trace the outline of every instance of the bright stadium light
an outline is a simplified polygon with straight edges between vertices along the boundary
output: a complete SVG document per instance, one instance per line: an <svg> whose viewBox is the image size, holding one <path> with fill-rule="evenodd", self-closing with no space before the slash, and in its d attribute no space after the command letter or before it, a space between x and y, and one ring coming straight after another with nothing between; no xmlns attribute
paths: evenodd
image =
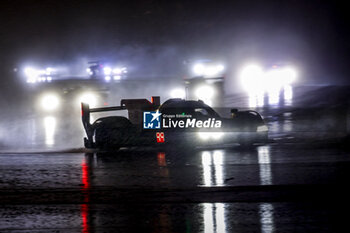
<svg viewBox="0 0 350 233"><path fill-rule="evenodd" d="M177 89L173 89L170 93L171 98L179 98L184 99L186 97L186 93L184 89L182 88L175 88Z"/></svg>
<svg viewBox="0 0 350 233"><path fill-rule="evenodd" d="M45 94L41 99L41 107L46 111L51 111L56 110L59 106L59 97L55 94Z"/></svg>
<svg viewBox="0 0 350 233"><path fill-rule="evenodd" d="M107 81L107 82L111 80L111 76L105 76L105 81Z"/></svg>

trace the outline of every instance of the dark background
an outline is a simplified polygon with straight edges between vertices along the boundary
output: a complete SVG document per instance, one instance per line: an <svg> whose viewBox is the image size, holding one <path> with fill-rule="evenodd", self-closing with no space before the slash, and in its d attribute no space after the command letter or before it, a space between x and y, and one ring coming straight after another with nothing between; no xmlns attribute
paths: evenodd
<svg viewBox="0 0 350 233"><path fill-rule="evenodd" d="M346 6L333 1L255 1L164 1L49 1L0 1L0 59L2 60L0 82L3 91L10 88L14 81L13 68L22 68L27 64L36 64L41 66L56 65L70 66L95 59L102 59L123 61L129 65L142 67L145 74L179 74L179 67L185 59L210 58L224 61L232 74L239 66L248 61L257 61L264 64L276 62L287 62L295 64L300 69L301 79L317 83L348 83L350 47L349 43L349 16Z"/></svg>

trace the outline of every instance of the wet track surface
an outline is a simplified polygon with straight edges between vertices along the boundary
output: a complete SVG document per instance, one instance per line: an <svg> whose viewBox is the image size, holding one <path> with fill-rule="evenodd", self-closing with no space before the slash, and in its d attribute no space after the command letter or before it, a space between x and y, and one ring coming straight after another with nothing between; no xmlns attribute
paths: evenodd
<svg viewBox="0 0 350 233"><path fill-rule="evenodd" d="M348 153L339 151L335 149L303 149L292 145L286 146L272 145L270 146L259 146L250 150L238 148L210 150L178 151L136 150L124 150L112 153L89 153L83 154L77 153L71 154L67 153L37 154L2 154L0 158L2 175L0 185L0 189L67 188L76 188L83 185L82 172L89 174L89 185L95 187L107 187L126 188L139 187L158 188L169 188L215 187L230 186L265 185L307 184L325 184L337 182L339 169L342 164L346 165L350 160ZM322 175L326 169L328 174Z"/></svg>
<svg viewBox="0 0 350 233"><path fill-rule="evenodd" d="M109 232L116 228L122 231L203 232L262 232L309 231L320 232L337 230L342 221L339 208L346 208L345 195L349 194L344 185L350 175L349 152L338 149L309 148L299 144L290 145L273 144L248 150L237 147L223 149L186 151L176 150L166 151L131 149L113 153L1 154L0 159L0 190L1 194L0 231L43 232L58 230L62 232Z"/></svg>
<svg viewBox="0 0 350 233"><path fill-rule="evenodd" d="M79 118L74 122L68 123L52 118L26 118L24 125L37 130L19 150L15 145L3 147L0 156L0 232L335 232L346 231L349 205L347 185L350 174L350 155L348 143L343 137L348 132L346 127L347 116L343 108L336 105L341 102L338 97L332 102L326 103L332 108L312 105L315 101L308 96L296 91L293 99L284 98L283 105L259 106L259 98L254 95L253 100L234 98L236 102L228 98L228 102L239 106L250 101L261 112L269 126L269 143L251 148L243 148L236 145L226 146L222 148L194 148L190 150L183 148L131 148L109 153L80 150L82 130L79 126L74 133L69 135L70 141L65 140L61 131L81 123ZM7 134L14 137L26 138L19 127ZM320 95L317 91L312 96L317 100ZM334 93L327 88L328 94ZM326 97L324 101L333 101Z"/></svg>

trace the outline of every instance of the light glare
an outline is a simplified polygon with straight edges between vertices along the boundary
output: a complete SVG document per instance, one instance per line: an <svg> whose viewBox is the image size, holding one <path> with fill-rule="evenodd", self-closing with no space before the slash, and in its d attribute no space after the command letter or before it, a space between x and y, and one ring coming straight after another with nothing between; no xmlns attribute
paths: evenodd
<svg viewBox="0 0 350 233"><path fill-rule="evenodd" d="M79 103L86 103L93 107L94 106L96 106L97 102L97 98L95 94L91 93L84 93L84 95L83 93L79 99Z"/></svg>
<svg viewBox="0 0 350 233"><path fill-rule="evenodd" d="M202 86L200 87L195 91L197 98L202 99L211 99L214 95L214 89L212 87L208 86Z"/></svg>
<svg viewBox="0 0 350 233"><path fill-rule="evenodd" d="M222 132L198 132L198 135L200 139L205 141L210 139L217 140L221 139L224 135L224 133Z"/></svg>
<svg viewBox="0 0 350 233"><path fill-rule="evenodd" d="M179 98L184 99L186 95L185 90L180 88L176 88L178 89L173 89L170 93L171 98Z"/></svg>
<svg viewBox="0 0 350 233"><path fill-rule="evenodd" d="M263 71L261 67L257 65L253 64L250 65L248 65L243 68L240 74L241 81L243 86L247 91L251 91L258 88L260 88L262 87L258 84L262 82L263 75Z"/></svg>
<svg viewBox="0 0 350 233"><path fill-rule="evenodd" d="M109 67L104 67L103 70L104 70L104 74L109 76L112 72L112 69Z"/></svg>
<svg viewBox="0 0 350 233"><path fill-rule="evenodd" d="M205 68L206 67L202 64L195 64L193 68L193 70L194 74L199 75L203 75Z"/></svg>
<svg viewBox="0 0 350 233"><path fill-rule="evenodd" d="M57 109L59 105L59 97L57 95L53 94L47 94L43 96L41 100L41 105L44 110L48 111L52 111Z"/></svg>

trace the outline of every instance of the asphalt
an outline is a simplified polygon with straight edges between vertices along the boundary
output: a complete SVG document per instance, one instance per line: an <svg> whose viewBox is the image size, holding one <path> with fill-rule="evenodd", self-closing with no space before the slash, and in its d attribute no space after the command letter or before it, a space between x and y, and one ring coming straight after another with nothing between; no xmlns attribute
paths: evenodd
<svg viewBox="0 0 350 233"><path fill-rule="evenodd" d="M120 231L167 232L260 232L281 232L292 231L335 232L343 225L345 216L340 210L347 210L348 202L347 177L350 177L350 160L349 151L335 147L328 149L316 144L312 148L299 143L273 143L250 149L243 149L238 146L221 149L185 151L179 150L160 151L150 148L139 148L125 149L118 152L102 153L38 153L0 154L0 177L0 231L33 232L113 232L116 228Z"/></svg>

